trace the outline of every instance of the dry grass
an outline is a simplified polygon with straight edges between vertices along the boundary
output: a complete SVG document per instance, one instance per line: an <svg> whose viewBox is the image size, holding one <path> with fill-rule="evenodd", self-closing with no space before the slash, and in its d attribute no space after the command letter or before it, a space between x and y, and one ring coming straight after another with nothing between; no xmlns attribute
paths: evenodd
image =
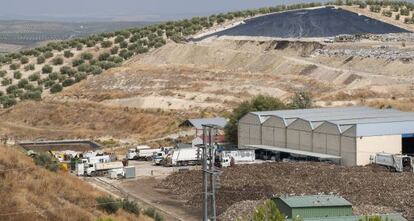
<svg viewBox="0 0 414 221"><path fill-rule="evenodd" d="M176 131L180 120L185 119L187 115L169 112L153 110L153 111L131 108L111 107L95 103L85 102L48 102L22 102L15 106L0 113L1 128L0 133L9 137L13 137L23 139L50 138L59 139L82 138L94 138L102 136L111 136L117 138L121 138L146 139L159 137Z"/></svg>
<svg viewBox="0 0 414 221"><path fill-rule="evenodd" d="M15 148L0 146L0 220L11 220L15 221L36 220L95 220L100 217L112 217L116 221L150 220L144 217L138 218L121 210L114 215L110 216L100 211L95 208L95 198L103 194L84 182L65 173L54 173L35 165L33 161Z"/></svg>

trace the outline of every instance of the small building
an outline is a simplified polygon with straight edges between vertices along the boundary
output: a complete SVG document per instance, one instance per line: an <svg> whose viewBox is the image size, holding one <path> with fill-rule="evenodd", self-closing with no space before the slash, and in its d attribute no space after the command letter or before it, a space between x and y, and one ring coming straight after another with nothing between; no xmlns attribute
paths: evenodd
<svg viewBox="0 0 414 221"><path fill-rule="evenodd" d="M202 135L203 133L203 126L201 125L216 125L220 127L220 128L224 128L228 122L226 118L216 117L218 118L208 118L192 119L188 119L181 123L180 126L181 127L194 127L196 131L196 136Z"/></svg>
<svg viewBox="0 0 414 221"><path fill-rule="evenodd" d="M342 216L352 216L352 204L348 201L340 196L330 195L310 195L308 196L290 196L274 198L274 200L281 213L285 215L288 218L293 218L297 217L306 218L337 217Z"/></svg>

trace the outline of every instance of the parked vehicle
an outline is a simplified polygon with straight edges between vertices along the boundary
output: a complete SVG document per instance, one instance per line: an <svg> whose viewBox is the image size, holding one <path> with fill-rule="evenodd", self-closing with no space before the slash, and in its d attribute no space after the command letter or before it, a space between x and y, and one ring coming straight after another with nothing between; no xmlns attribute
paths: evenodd
<svg viewBox="0 0 414 221"><path fill-rule="evenodd" d="M130 149L128 151L126 158L129 160L152 160L153 155L158 152L162 150L160 149L152 149L148 146L138 146L138 147Z"/></svg>
<svg viewBox="0 0 414 221"><path fill-rule="evenodd" d="M377 155L371 156L372 163L376 164L381 165L389 168L397 172L401 172L409 170L410 171L414 172L413 157L412 157L405 155L398 154L380 153L375 154Z"/></svg>
<svg viewBox="0 0 414 221"><path fill-rule="evenodd" d="M153 161L155 165L162 165L164 162L166 155L165 151L161 151L156 153L155 153L153 157Z"/></svg>
<svg viewBox="0 0 414 221"><path fill-rule="evenodd" d="M122 162L118 161L116 162L97 163L91 163L87 164L86 170L86 174L89 176L102 176L107 174L109 170L118 169L122 169L123 167L123 166Z"/></svg>
<svg viewBox="0 0 414 221"><path fill-rule="evenodd" d="M255 157L255 152L254 150L240 149L231 149L227 150L222 150L217 153L222 157L220 158L224 158L226 157L231 159L235 164L240 163L245 163L254 162L256 158Z"/></svg>
<svg viewBox="0 0 414 221"><path fill-rule="evenodd" d="M198 158L198 154L199 148L195 147L196 148L190 147L188 148L180 148L171 150L165 158L164 162L164 166L176 166L193 165L200 164L200 159Z"/></svg>

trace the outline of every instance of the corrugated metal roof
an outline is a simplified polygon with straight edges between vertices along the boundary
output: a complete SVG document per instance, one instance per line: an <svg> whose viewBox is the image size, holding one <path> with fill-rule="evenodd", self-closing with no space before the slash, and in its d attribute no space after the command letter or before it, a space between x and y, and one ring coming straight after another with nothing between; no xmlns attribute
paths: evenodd
<svg viewBox="0 0 414 221"><path fill-rule="evenodd" d="M338 125L342 132L348 129L353 125L357 125L357 136L371 136L380 135L403 134L414 133L414 113L410 112L404 112L393 109L378 109L366 107L339 107L335 108L326 108L304 109L287 110L251 112L260 118L262 123L270 116L276 116L281 118L285 121L287 126L289 125L299 118L309 122L314 130L325 122L329 122ZM380 123L387 127L379 126Z"/></svg>
<svg viewBox="0 0 414 221"><path fill-rule="evenodd" d="M224 127L227 123L227 119L218 117L219 118L207 118L193 119L189 119L182 123L185 124L189 124L194 127L198 129L202 129L202 125L208 125L206 124L216 125L222 127Z"/></svg>
<svg viewBox="0 0 414 221"><path fill-rule="evenodd" d="M332 155L319 153L306 151L293 149L278 147L274 146L262 145L245 145L245 147L249 148L258 149L262 149L275 151L288 153L295 154L299 155L306 156L314 157L324 159L341 159L341 157L339 156Z"/></svg>
<svg viewBox="0 0 414 221"><path fill-rule="evenodd" d="M289 206L289 207L294 208L315 207L325 207L340 206L344 206L348 207L353 205L350 202L343 198L339 196L333 195L307 195L305 196L288 196L280 197L278 198Z"/></svg>

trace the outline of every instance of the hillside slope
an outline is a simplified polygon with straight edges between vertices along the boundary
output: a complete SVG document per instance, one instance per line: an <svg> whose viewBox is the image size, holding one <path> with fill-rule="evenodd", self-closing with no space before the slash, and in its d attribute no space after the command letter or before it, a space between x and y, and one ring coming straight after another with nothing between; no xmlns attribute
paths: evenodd
<svg viewBox="0 0 414 221"><path fill-rule="evenodd" d="M54 173L35 165L31 159L19 151L10 147L0 146L0 220L9 220L22 221L31 220L35 221L40 220L95 220L100 217L109 217L106 214L96 209L96 204L95 197L105 195L84 182L65 173ZM113 216L114 220L137 221L150 220L146 218L138 218L120 210Z"/></svg>

